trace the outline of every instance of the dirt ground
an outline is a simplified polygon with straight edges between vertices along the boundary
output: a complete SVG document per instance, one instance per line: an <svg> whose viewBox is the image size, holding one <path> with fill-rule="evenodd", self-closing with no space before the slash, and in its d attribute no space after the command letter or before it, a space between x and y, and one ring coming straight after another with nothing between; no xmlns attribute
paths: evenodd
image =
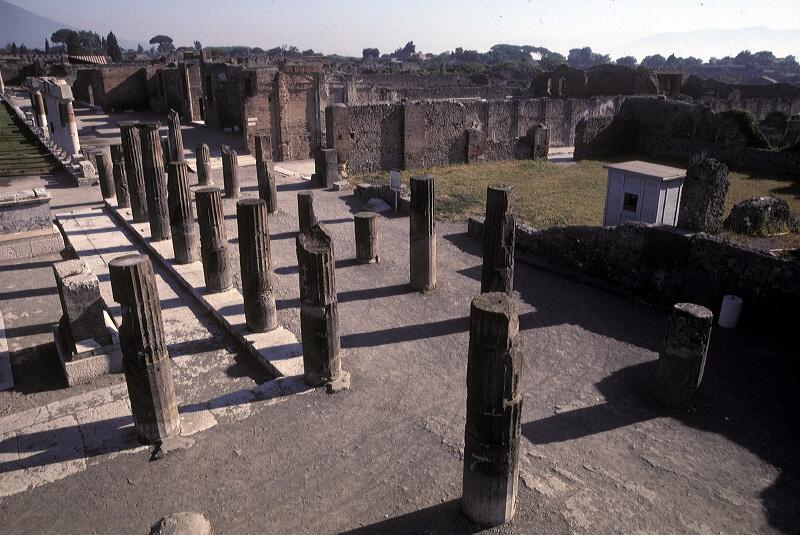
<svg viewBox="0 0 800 535"><path fill-rule="evenodd" d="M122 455L88 467L85 471L0 501L4 533L146 533L150 524L166 513L187 510L204 512L218 533L475 533L481 530L465 521L459 513L462 462L469 301L479 292L480 243L467 235L462 223L438 223L438 286L426 296L408 290L408 219L391 215L381 218L381 263L369 266L354 264L352 214L362 208L351 192L317 191L317 213L335 239L344 367L352 373L352 391L330 396L322 391L291 397L248 418L218 425L198 436L193 448L151 463L141 454ZM717 533L796 532L800 526L797 442L796 338L774 334L714 328L699 406L686 414L666 411L651 400L650 391L666 317L662 312L532 268L518 257L515 281L519 304L521 344L524 352L521 478L517 516L512 524L494 531L505 533ZM299 336L297 275L293 236L296 229L296 194L308 183L292 178L279 179L280 213L270 219L280 322ZM238 247L233 200L224 201L232 252ZM255 195L255 168L241 169L245 195ZM96 189L68 190L90 198Z"/></svg>

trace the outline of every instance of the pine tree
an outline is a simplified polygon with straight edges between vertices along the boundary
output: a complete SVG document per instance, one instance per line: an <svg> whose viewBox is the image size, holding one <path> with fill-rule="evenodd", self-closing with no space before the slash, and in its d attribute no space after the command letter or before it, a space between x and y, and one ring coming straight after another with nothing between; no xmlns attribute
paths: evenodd
<svg viewBox="0 0 800 535"><path fill-rule="evenodd" d="M45 52L46 54L50 54L50 44L48 39L46 37L45 42Z"/></svg>
<svg viewBox="0 0 800 535"><path fill-rule="evenodd" d="M110 31L106 39L106 49L108 54L113 62L120 62L122 59L122 51L119 45L116 36Z"/></svg>
<svg viewBox="0 0 800 535"><path fill-rule="evenodd" d="M11 47L11 53L12 55L16 55L18 51L18 50L17 46L15 42L12 42Z"/></svg>

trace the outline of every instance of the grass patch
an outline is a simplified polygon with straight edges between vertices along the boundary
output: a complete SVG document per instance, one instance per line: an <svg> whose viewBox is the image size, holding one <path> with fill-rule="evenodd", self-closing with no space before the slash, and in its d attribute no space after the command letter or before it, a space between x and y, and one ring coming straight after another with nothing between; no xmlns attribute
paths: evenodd
<svg viewBox="0 0 800 535"><path fill-rule="evenodd" d="M607 173L603 166L607 162L584 160L567 167L544 161L515 160L467 164L460 164L401 172L402 180L406 187L411 176L428 174L436 177L437 218L444 220L465 220L469 215L483 215L487 187L492 184L506 183L514 186L517 197L516 213L520 219L536 228L576 225L602 225ZM726 215L735 203L750 197L772 195L787 201L793 212L800 212L800 181L787 176L763 176L733 171L730 175L731 184L726 203ZM377 174L359 175L349 178L354 183L388 184L388 172Z"/></svg>

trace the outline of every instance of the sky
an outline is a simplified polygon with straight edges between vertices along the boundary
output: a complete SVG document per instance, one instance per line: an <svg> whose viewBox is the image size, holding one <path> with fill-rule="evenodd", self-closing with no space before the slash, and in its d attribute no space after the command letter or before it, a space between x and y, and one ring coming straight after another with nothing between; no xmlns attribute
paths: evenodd
<svg viewBox="0 0 800 535"><path fill-rule="evenodd" d="M564 53L575 47L590 46L597 52L625 55L633 42L655 34L710 29L737 29L761 25L776 30L798 30L774 44L776 55L800 54L800 7L797 0L483 0L416 0L390 1L338 0L334 1L268 0L9 0L21 7L75 27L89 29L104 34L111 30L120 38L145 41L156 34L168 34L179 47L200 40L204 46L225 45L259 46L265 49L287 44L328 54L360 55L364 47L378 47L382 53L392 51L412 39L420 52L441 52L459 47L484 51L496 43L541 46ZM705 41L688 41L682 50L676 38L675 50L705 58L718 53L707 36ZM751 47L742 42L742 49Z"/></svg>

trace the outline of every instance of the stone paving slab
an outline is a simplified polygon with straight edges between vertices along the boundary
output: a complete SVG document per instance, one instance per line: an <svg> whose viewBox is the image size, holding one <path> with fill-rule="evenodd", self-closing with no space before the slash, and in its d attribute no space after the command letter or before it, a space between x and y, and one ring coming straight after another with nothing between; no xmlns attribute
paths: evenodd
<svg viewBox="0 0 800 535"><path fill-rule="evenodd" d="M14 383L10 355L7 341L4 321L2 311L0 311L0 390L7 390L14 387Z"/></svg>

